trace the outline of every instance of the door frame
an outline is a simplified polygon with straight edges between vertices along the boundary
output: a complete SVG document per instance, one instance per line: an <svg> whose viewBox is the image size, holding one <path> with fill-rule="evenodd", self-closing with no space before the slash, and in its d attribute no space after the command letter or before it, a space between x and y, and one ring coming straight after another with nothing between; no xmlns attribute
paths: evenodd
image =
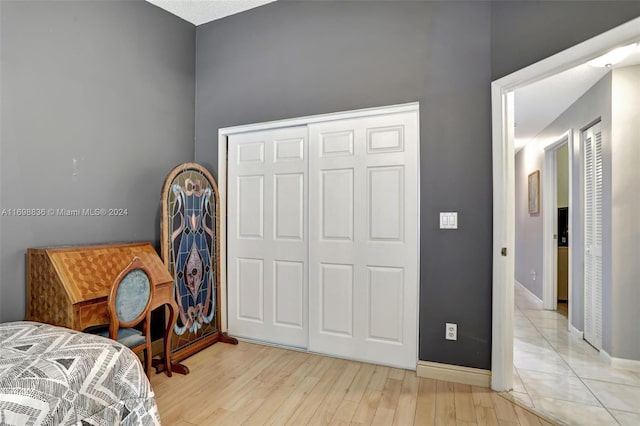
<svg viewBox="0 0 640 426"><path fill-rule="evenodd" d="M323 114L237 126L222 128L218 130L218 172L217 176L220 201L220 246L219 263L220 269L221 331L228 331L227 286L227 235L228 153L228 137L234 134L287 127L300 126L332 120L338 120L360 118L379 115L413 112L419 113L419 102L408 103ZM417 238L417 275L418 279L416 301L416 321L419 322L420 314L419 308L420 292L420 238ZM417 200L418 212L416 210L418 234L420 234L420 161L417 163ZM416 360L419 360L419 327L416 327ZM420 148L420 134L418 125L418 157Z"/></svg>
<svg viewBox="0 0 640 426"><path fill-rule="evenodd" d="M636 18L628 22L554 55L492 82L491 86L492 114L493 184L493 286L492 311L492 344L491 365L492 373L491 388L497 391L509 391L513 386L513 344L514 278L515 214L515 193L513 131L513 91L519 88L584 63L605 53L615 47L625 45L640 40L640 18ZM501 255L503 248L506 256Z"/></svg>
<svg viewBox="0 0 640 426"><path fill-rule="evenodd" d="M567 145L569 153L568 158L568 174L569 178L568 189L569 229L573 230L572 212L573 177L572 171L573 167L573 129L569 129L559 138L545 147L545 153L543 169L543 200L542 205L546 207L542 211L543 219L543 308L549 310L557 310L557 239L552 236L557 233L557 206L557 152L562 146ZM571 265L571 240L573 232L569 234L568 251L568 266ZM568 287L568 294L571 295L572 283L571 267L569 266ZM571 318L571 297L569 297L569 318ZM570 326L570 321L568 321L568 329Z"/></svg>

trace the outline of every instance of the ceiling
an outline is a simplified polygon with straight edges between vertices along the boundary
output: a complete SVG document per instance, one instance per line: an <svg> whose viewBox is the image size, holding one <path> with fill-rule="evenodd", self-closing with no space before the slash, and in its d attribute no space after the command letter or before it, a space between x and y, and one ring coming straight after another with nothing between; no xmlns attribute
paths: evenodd
<svg viewBox="0 0 640 426"><path fill-rule="evenodd" d="M197 26L218 19L241 12L275 1L276 0L145 0Z"/></svg>
<svg viewBox="0 0 640 426"><path fill-rule="evenodd" d="M599 80L608 73L611 69L640 64L640 42L627 58L610 68L598 68L585 64L580 65L566 71L531 84L515 91L515 142L514 147L517 152L550 124Z"/></svg>

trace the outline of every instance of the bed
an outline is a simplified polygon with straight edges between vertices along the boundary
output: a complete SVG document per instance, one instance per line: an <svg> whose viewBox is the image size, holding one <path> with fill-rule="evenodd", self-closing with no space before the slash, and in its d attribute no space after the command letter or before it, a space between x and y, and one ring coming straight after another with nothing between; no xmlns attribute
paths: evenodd
<svg viewBox="0 0 640 426"><path fill-rule="evenodd" d="M46 324L25 321L0 324L0 425L160 425L160 419L153 391L137 356L123 345L105 338Z"/></svg>

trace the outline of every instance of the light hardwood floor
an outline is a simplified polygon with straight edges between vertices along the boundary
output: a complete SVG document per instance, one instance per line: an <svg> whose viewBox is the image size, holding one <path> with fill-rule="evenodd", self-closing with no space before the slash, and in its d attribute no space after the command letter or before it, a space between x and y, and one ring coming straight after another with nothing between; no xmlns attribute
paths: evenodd
<svg viewBox="0 0 640 426"><path fill-rule="evenodd" d="M236 346L218 343L185 360L191 374L184 376L175 374L171 379L162 374L153 375L151 381L156 397L163 425L284 425L321 424L344 425L350 424L405 425L546 425L550 424L488 389L421 378L411 371L345 360L248 343L242 342Z"/></svg>

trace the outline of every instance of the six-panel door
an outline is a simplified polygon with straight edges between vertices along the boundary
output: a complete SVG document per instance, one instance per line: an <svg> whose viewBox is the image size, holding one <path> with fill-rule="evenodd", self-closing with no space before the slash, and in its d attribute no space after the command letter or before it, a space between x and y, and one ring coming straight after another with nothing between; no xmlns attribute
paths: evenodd
<svg viewBox="0 0 640 426"><path fill-rule="evenodd" d="M227 268L228 284L228 324L230 333L242 337L305 348L308 340L307 319L307 198L306 194L307 154L306 142L308 129L304 126L229 136L228 144L228 230L227 234L228 254Z"/></svg>
<svg viewBox="0 0 640 426"><path fill-rule="evenodd" d="M417 357L417 324L418 188L417 113L404 113L313 124L309 126L309 208L310 212L309 291L309 347L311 351L415 370Z"/></svg>

